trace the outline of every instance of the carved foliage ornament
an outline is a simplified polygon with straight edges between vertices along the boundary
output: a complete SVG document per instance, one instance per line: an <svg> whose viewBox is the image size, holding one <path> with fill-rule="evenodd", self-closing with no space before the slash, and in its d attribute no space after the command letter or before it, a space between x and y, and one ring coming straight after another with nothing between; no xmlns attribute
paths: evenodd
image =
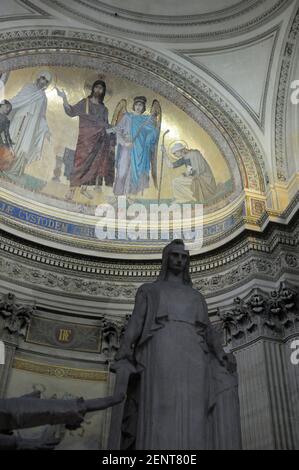
<svg viewBox="0 0 299 470"><path fill-rule="evenodd" d="M234 345L252 340L261 335L265 335L282 339L286 334L295 331L299 328L298 293L295 288L291 288L282 283L278 289L267 293L259 289L255 289L247 301L237 298L234 301L234 306L231 310L219 313L223 324L227 342Z"/></svg>
<svg viewBox="0 0 299 470"><path fill-rule="evenodd" d="M22 305L17 303L15 294L10 293L3 295L0 299L0 320L2 317L2 330L10 336L21 337L25 338L26 334L27 328L29 324L31 317L35 310L35 306L31 305Z"/></svg>

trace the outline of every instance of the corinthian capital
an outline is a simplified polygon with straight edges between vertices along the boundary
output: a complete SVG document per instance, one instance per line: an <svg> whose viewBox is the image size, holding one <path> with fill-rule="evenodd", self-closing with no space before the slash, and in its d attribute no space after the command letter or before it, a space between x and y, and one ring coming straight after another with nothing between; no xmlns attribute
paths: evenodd
<svg viewBox="0 0 299 470"><path fill-rule="evenodd" d="M293 286L289 286L281 282L279 289L269 292L259 289L253 289L245 299L236 298L232 309L220 313L227 342L236 345L251 341L261 336L283 339L288 333L299 331L298 290Z"/></svg>
<svg viewBox="0 0 299 470"><path fill-rule="evenodd" d="M26 336L27 329L30 321L31 317L35 310L35 306L31 305L24 305L17 303L16 296L11 293L1 295L0 300L0 321L0 335L5 335L9 337L13 336L17 338Z"/></svg>

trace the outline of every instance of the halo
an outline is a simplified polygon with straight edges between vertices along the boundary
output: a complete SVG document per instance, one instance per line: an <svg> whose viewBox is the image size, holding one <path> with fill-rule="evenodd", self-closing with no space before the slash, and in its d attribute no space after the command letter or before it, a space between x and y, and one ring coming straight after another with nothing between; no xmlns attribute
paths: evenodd
<svg viewBox="0 0 299 470"><path fill-rule="evenodd" d="M104 74L97 73L87 78L85 81L83 89L84 91L84 97L86 98L90 95L93 83L98 80L100 80L105 81L106 85L106 89L105 102L107 102L111 99L113 92L113 91L107 84L107 79Z"/></svg>
<svg viewBox="0 0 299 470"><path fill-rule="evenodd" d="M175 157L173 153L171 151L171 147L175 144L180 144L185 145L183 146L187 148L185 149L189 149L189 147L186 141L182 140L174 140L176 141L172 141L168 146L168 148L167 152L170 157L174 160L176 160L180 158L181 157Z"/></svg>
<svg viewBox="0 0 299 470"><path fill-rule="evenodd" d="M31 82L34 83L36 82L37 76L38 76L40 72L45 71L49 72L51 74L52 78L50 85L47 87L46 91L53 91L57 84L57 74L52 71L51 71L45 67L44 67L40 69L36 71L34 71L31 75Z"/></svg>

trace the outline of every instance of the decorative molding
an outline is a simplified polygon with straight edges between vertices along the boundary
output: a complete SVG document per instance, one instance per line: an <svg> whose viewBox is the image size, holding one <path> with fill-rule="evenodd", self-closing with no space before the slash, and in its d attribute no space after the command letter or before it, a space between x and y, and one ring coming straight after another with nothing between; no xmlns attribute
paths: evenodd
<svg viewBox="0 0 299 470"><path fill-rule="evenodd" d="M25 262L28 267L48 267L56 273L60 271L66 273L72 273L76 275L84 274L96 276L98 280L106 280L110 276L114 281L131 278L137 281L157 276L160 268L160 255L158 260L131 261L88 257L78 254L73 254L64 252L21 239L0 230L0 250L3 258L23 263ZM230 264L231 260L238 260L251 251L261 252L271 254L281 244L295 248L298 243L298 220L299 192L286 210L279 217L279 223L269 221L269 216L263 216L259 222L263 227L264 233L257 234L253 232L244 233L239 241L231 242L228 246L224 244L211 254L203 254L191 257L191 273L193 274L213 268L222 267ZM291 233L288 227L292 227Z"/></svg>
<svg viewBox="0 0 299 470"><path fill-rule="evenodd" d="M59 379L68 379L83 380L101 382L103 381L106 382L108 378L108 372L104 371L81 369L73 368L57 365L35 362L16 357L13 363L13 368L20 371L24 371L36 374L46 375L52 377Z"/></svg>
<svg viewBox="0 0 299 470"><path fill-rule="evenodd" d="M2 200L0 195L0 213L5 226L13 228L22 233L23 237L26 234L31 235L36 239L48 241L49 240L60 243L63 247L67 246L72 247L79 252L83 249L98 253L107 253L111 254L124 253L129 256L131 254L149 254L159 256L164 245L164 241L158 240L153 242L150 240L145 240L142 244L138 242L127 244L121 240L117 240L98 241L95 230L96 218L93 225L68 223L64 220L54 217L47 217L40 213L33 212L22 207L18 207ZM203 230L204 241L203 246L209 246L221 242L235 233L243 226L244 208L244 203L242 202L234 211L221 219L217 222L204 225ZM24 222L27 218L29 222Z"/></svg>
<svg viewBox="0 0 299 470"><path fill-rule="evenodd" d="M277 86L275 118L275 150L276 174L278 181L284 182L288 180L289 178L287 162L285 125L286 119L286 113L289 95L291 74L291 68L294 55L296 41L299 31L299 8L292 20L288 35L284 43L284 49L283 56L281 60L281 66L278 84Z"/></svg>
<svg viewBox="0 0 299 470"><path fill-rule="evenodd" d="M107 2L96 0L82 1L84 0L74 0L75 2L83 7L88 6L96 12L103 13L115 18L115 12L123 20L135 20L143 24L168 25L176 26L180 25L189 26L194 24L198 26L225 21L236 17L256 8L257 4L262 4L263 0L240 0L238 4L209 13L201 14L177 15L163 15L143 13L114 6L110 6Z"/></svg>
<svg viewBox="0 0 299 470"><path fill-rule="evenodd" d="M72 4L64 2L61 0L43 0L43 4L53 7L61 14L75 18L85 24L89 24L116 34L134 37L142 40L182 42L192 40L203 41L221 39L247 33L273 19L284 9L291 3L291 0L278 0L273 5L273 1L261 0L254 1L248 6L242 11L236 12L226 16L225 21L232 21L244 14L248 14L267 2L266 8L261 8L257 16L249 20L244 19L244 22L238 21L237 26L225 27L211 32L212 24L222 23L223 19L214 15L217 20L213 21L207 17L195 22L189 19L182 25L177 25L177 31L173 31L174 23L168 24L168 26L172 26L172 32L165 32L166 23L159 19L153 24L153 18L145 16L143 21L139 18L135 20L135 25L129 17L121 13L116 17L102 7L82 0L75 0L75 3L81 8L76 10ZM148 28L141 31L135 27L142 22L146 26L161 26L161 32L155 27L152 32ZM122 21L125 23L131 22L132 28L122 25ZM210 27L207 32L200 32L204 26ZM190 27L194 27L198 30L193 33L189 32ZM118 26L114 25L117 19ZM92 11L87 15L88 9Z"/></svg>
<svg viewBox="0 0 299 470"><path fill-rule="evenodd" d="M0 338L9 344L17 347L19 337L23 337L25 341L23 347L28 343L48 347L53 347L61 350L78 351L90 353L96 353L103 356L106 361L112 360L120 345L120 341L129 319L130 315L123 315L118 318L109 318L109 315L98 316L97 321L97 325L86 323L79 323L71 321L62 321L55 318L44 318L44 310L37 311L35 307L21 305L18 303L14 294L9 293L7 294L0 294ZM12 335L16 341L10 341Z"/></svg>
<svg viewBox="0 0 299 470"><path fill-rule="evenodd" d="M43 291L55 293L55 295L70 295L75 298L88 298L88 300L112 300L116 303L132 302L138 287L140 283L154 280L158 275L160 268L160 262L153 261L133 262L110 260L98 260L94 258L67 256L60 251L49 250L36 246L26 246L23 242L9 239L3 235L0 239L0 248L2 252L0 259L0 278L8 282ZM252 280L261 279L276 282L286 272L298 275L298 268L299 258L297 249L299 236L298 218L286 227L273 224L266 233L257 235L251 232L241 237L241 239L219 249L214 254L193 256L191 260L191 272L195 287L208 296L215 295L215 289L218 295L232 290Z"/></svg>
<svg viewBox="0 0 299 470"><path fill-rule="evenodd" d="M266 212L266 205L265 201L259 200L261 199L250 198L251 210L251 214L254 216L259 217L263 216Z"/></svg>

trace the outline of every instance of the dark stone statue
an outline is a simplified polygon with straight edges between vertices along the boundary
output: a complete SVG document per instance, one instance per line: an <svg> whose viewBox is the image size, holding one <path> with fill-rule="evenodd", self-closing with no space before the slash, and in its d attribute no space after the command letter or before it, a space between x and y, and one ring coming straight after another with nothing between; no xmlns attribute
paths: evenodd
<svg viewBox="0 0 299 470"><path fill-rule="evenodd" d="M237 449L241 448L239 406L237 384L236 364L233 356L225 353L222 347L221 339L210 323L206 302L202 294L193 288L189 273L189 255L181 240L175 240L164 248L161 273L155 282L142 285L137 291L134 310L123 337L112 370L117 371L115 393L126 392L127 397L125 402L115 407L112 414L108 449L135 449L158 450L162 449L185 450L222 449Z"/></svg>
<svg viewBox="0 0 299 470"><path fill-rule="evenodd" d="M66 424L67 429L75 429L79 427L83 420L86 413L102 410L120 403L124 398L124 394L119 394L112 397L84 400L83 398L66 400L48 399L40 399L38 394L32 394L27 396L16 398L0 399L0 449L3 450L50 450L59 444L59 440L41 437L40 439L24 439L11 433L13 430L29 428L46 425Z"/></svg>

